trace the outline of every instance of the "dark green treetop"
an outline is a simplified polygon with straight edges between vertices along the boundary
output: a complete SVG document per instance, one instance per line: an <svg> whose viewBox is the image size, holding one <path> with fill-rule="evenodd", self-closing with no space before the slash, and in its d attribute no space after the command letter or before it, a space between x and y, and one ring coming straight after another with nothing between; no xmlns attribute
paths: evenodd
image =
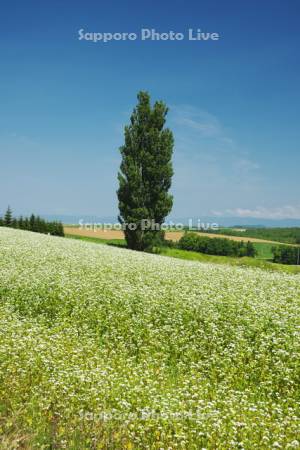
<svg viewBox="0 0 300 450"><path fill-rule="evenodd" d="M4 226L10 227L12 224L13 219L12 215L12 211L10 207L9 205L4 216L4 221L3 219Z"/></svg>

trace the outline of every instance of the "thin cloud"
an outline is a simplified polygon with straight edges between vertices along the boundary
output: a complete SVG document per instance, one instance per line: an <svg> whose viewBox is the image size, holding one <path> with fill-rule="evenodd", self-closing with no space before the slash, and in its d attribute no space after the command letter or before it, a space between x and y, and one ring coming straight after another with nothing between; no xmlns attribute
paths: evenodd
<svg viewBox="0 0 300 450"><path fill-rule="evenodd" d="M215 137L226 138L223 135L224 132L221 124L217 118L213 115L203 110L187 105L181 106L173 106L171 109L171 116L174 123L176 125L194 130L204 137L208 137L215 138Z"/></svg>
<svg viewBox="0 0 300 450"><path fill-rule="evenodd" d="M252 160L247 151L242 148L217 117L209 112L190 105L173 105L170 109L170 123L175 130L175 135L177 147L182 152L186 153L191 149L210 161L214 160L216 164L220 164L224 167L222 160L225 156L232 169L239 173L242 171L244 173L260 169L260 165L255 161Z"/></svg>
<svg viewBox="0 0 300 450"><path fill-rule="evenodd" d="M286 205L281 207L269 208L259 206L253 209L240 208L228 209L224 211L211 211L212 214L218 217L224 217L228 216L237 217L248 218L269 219L273 219L277 220L284 219L300 219L300 205Z"/></svg>

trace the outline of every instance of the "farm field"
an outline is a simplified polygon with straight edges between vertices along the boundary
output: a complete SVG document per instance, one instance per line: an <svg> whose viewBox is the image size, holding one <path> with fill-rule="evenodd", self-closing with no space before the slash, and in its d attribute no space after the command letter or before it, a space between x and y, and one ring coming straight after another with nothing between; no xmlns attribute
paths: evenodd
<svg viewBox="0 0 300 450"><path fill-rule="evenodd" d="M95 231L91 230L82 230L78 227L66 227L65 225L64 230L66 237L76 237L95 242L99 241L103 242L107 241L111 243L121 244L123 241L125 243L123 232L114 230L99 230ZM272 260L273 257L272 248L281 244L278 242L267 241L254 238L241 237L218 234L202 233L198 233L199 235L212 238L222 238L231 239L235 241L242 241L246 242L249 240L253 243L257 253L256 258L262 260ZM176 242L183 236L184 232L173 231L166 233L166 239Z"/></svg>
<svg viewBox="0 0 300 450"><path fill-rule="evenodd" d="M254 238L262 239L284 243L289 244L295 244L300 243L300 227L282 227L278 228L270 227L268 228L262 227L257 228L253 227L241 230L236 228L222 228L218 231L216 233L227 235L243 237L243 235L245 239L249 237Z"/></svg>
<svg viewBox="0 0 300 450"><path fill-rule="evenodd" d="M300 276L239 267L189 261L142 253L71 239L66 239L0 227L0 295L1 299L0 358L0 447L6 449L20 448L114 449L246 449L299 448L299 359Z"/></svg>
<svg viewBox="0 0 300 450"><path fill-rule="evenodd" d="M89 230L81 229L78 227L71 227L65 226L64 229L65 234L70 235L74 235L104 239L109 239L107 240L116 239L124 239L124 232L117 230L109 230L111 229L104 230L100 229L96 230ZM200 236L215 238L225 238L230 239L236 241L247 241L261 243L266 243L279 244L275 241L271 241L263 239L247 237L226 235L224 234L218 234L202 232L197 232ZM166 239L170 240L177 241L183 236L184 232L182 231L171 231L166 233Z"/></svg>

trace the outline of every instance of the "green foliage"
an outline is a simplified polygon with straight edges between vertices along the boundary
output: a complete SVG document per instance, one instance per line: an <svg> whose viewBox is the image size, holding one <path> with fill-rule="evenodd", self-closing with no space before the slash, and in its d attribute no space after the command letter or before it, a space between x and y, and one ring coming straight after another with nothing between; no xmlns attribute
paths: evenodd
<svg viewBox="0 0 300 450"><path fill-rule="evenodd" d="M250 241L246 244L242 241L235 241L228 239L216 238L212 238L200 236L195 233L185 233L183 237L179 241L178 245L180 249L194 251L206 254L216 255L231 256L240 257L247 256L254 257L256 253L254 245Z"/></svg>
<svg viewBox="0 0 300 450"><path fill-rule="evenodd" d="M21 216L18 218L13 217L12 212L9 207L4 217L4 219L0 218L0 226L4 226L14 228L30 231L46 234L54 235L59 236L64 236L64 231L62 223L57 221L47 221L38 216L32 214L29 218Z"/></svg>
<svg viewBox="0 0 300 450"><path fill-rule="evenodd" d="M256 253L256 250L254 244L249 241L248 241L246 245L246 252L245 256L254 257L255 257Z"/></svg>
<svg viewBox="0 0 300 450"><path fill-rule="evenodd" d="M12 212L10 207L9 205L4 216L3 222L4 226L9 227L11 227L13 222Z"/></svg>
<svg viewBox="0 0 300 450"><path fill-rule="evenodd" d="M277 246L272 249L274 255L273 260L275 263L279 263L293 265L299 265L300 263L300 248L298 247L290 246L286 246L280 245L282 246Z"/></svg>
<svg viewBox="0 0 300 450"><path fill-rule="evenodd" d="M120 149L122 160L118 176L119 188L117 193L119 202L119 221L123 224L126 241L129 248L137 250L151 250L159 244L164 238L164 233L159 229L152 230L148 229L143 230L143 220L152 221L160 226L171 210L174 198L168 193L171 185L171 179L173 174L172 163L173 144L174 144L172 132L164 127L168 110L164 102L158 101L151 107L149 94L141 91L138 95L138 104L132 113L130 125L125 127L125 143ZM131 229L125 224L134 224L135 229Z"/></svg>

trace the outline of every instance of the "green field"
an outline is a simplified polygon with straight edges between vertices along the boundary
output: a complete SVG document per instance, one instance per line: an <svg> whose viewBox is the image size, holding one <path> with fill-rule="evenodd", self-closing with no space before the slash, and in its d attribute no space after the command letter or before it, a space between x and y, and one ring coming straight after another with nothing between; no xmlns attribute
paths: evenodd
<svg viewBox="0 0 300 450"><path fill-rule="evenodd" d="M290 227L270 228L260 227L258 228L252 227L250 228L246 228L245 231L239 231L239 229L233 228L221 228L215 233L225 234L225 235L245 237L245 239L248 237L267 240L281 242L279 243L300 244L300 227Z"/></svg>
<svg viewBox="0 0 300 450"><path fill-rule="evenodd" d="M260 449L284 448L295 449L299 447L299 344L300 290L299 275L208 262L188 261L71 239L66 239L17 230L0 228L0 366L0 447L4 449L188 449Z"/></svg>
<svg viewBox="0 0 300 450"><path fill-rule="evenodd" d="M126 245L126 243L124 239L102 239L98 237L91 237L76 235L70 234L66 234L65 237L68 238L93 243L98 243L123 247L127 246Z"/></svg>
<svg viewBox="0 0 300 450"><path fill-rule="evenodd" d="M221 264L226 265L243 267L258 268L264 270L279 272L283 272L293 274L300 274L300 266L293 266L281 264L276 264L263 259L254 258L248 257L244 257L238 258L225 256L209 255L196 252L188 251L179 249L175 249L163 248L160 254L166 256L173 257L185 260L196 261L207 263Z"/></svg>
<svg viewBox="0 0 300 450"><path fill-rule="evenodd" d="M254 242L253 244L257 252L256 258L261 259L268 260L272 260L273 256L272 249L275 245L276 244L270 243L263 243L265 242L260 243Z"/></svg>

